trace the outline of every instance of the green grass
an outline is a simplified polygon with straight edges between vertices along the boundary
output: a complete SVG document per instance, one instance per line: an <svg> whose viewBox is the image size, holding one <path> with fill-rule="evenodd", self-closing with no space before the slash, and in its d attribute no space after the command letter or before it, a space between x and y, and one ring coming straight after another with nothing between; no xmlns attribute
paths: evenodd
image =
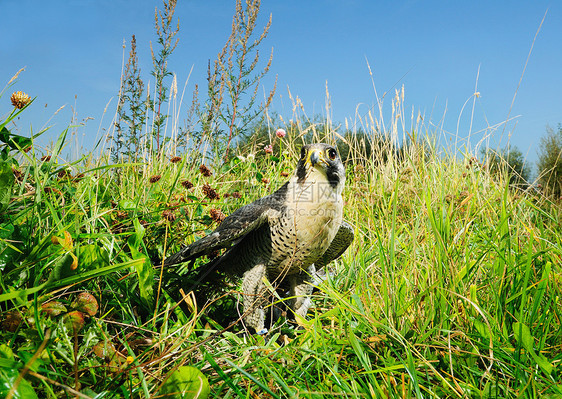
<svg viewBox="0 0 562 399"><path fill-rule="evenodd" d="M345 195L345 218L355 226L356 240L341 259L331 265L335 274L318 288L307 321L296 331L285 325L264 337L245 334L239 323L228 328L205 316L210 310L197 303L190 311L178 306L179 293L166 290L166 275L155 262L216 227L208 212L215 207L226 214L276 189L286 178L280 173L292 171L302 139L291 129L273 157L265 156L262 146L250 147L226 164L214 167L197 153L184 154L176 164L163 154L149 162L110 164L108 155L96 158L89 154L71 164L61 158L66 132L48 152L34 147L26 154L14 145L3 164L14 162L15 180L2 173L2 184L11 182L10 196L0 214L0 306L3 313L0 335L0 376L5 394L18 380L16 392L31 388L40 397L74 397L77 391L89 397L110 398L155 397L168 376L182 364L197 367L208 379L212 398L319 398L323 397L438 398L507 398L562 397L560 362L562 358L561 209L532 190L521 192L510 189L502 175L491 177L485 167L467 156L458 157L419 145L410 146L402 160L380 160L393 149L384 146L366 156L359 141L349 141L351 151ZM76 297L83 290L92 294L100 306L94 316L85 316L83 326L74 328L67 313L77 308ZM48 316L41 308L47 301L64 307L59 315ZM332 141L337 137L333 133L313 132L306 139ZM221 199L209 200L201 189L207 184L217 191ZM198 169L203 162L212 168L212 176L203 176ZM183 188L183 181L191 181L193 188Z"/></svg>

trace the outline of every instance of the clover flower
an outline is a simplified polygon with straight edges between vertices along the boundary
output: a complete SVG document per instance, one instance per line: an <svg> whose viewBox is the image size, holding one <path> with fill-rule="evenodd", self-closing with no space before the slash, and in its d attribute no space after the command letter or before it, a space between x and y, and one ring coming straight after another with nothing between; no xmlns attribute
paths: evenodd
<svg viewBox="0 0 562 399"><path fill-rule="evenodd" d="M211 176L212 174L211 170L205 165L203 163L199 168L200 173L204 176L207 177Z"/></svg>
<svg viewBox="0 0 562 399"><path fill-rule="evenodd" d="M216 192L217 191L210 186L211 185L206 184L204 186L203 184L202 190L203 192L206 197L212 200L216 199L220 199L220 195Z"/></svg>
<svg viewBox="0 0 562 399"><path fill-rule="evenodd" d="M18 109L22 109L23 108L28 104L29 104L31 100L29 96L25 93L21 91L17 91L12 94L11 98L11 102L14 107Z"/></svg>
<svg viewBox="0 0 562 399"><path fill-rule="evenodd" d="M276 133L275 133L278 138L284 138L286 135L286 131L284 129L280 128L278 129L277 129Z"/></svg>
<svg viewBox="0 0 562 399"><path fill-rule="evenodd" d="M193 183L191 181L187 180L183 180L180 184L186 189L191 189L193 187Z"/></svg>
<svg viewBox="0 0 562 399"><path fill-rule="evenodd" d="M226 216L220 209L212 208L211 210L210 208L209 214L212 220L218 223L221 223L226 217Z"/></svg>
<svg viewBox="0 0 562 399"><path fill-rule="evenodd" d="M162 213L162 218L167 221L169 222L173 222L176 218L176 215L170 210L164 210Z"/></svg>
<svg viewBox="0 0 562 399"><path fill-rule="evenodd" d="M154 175L150 177L149 180L150 183L153 184L157 182L161 179L161 175Z"/></svg>

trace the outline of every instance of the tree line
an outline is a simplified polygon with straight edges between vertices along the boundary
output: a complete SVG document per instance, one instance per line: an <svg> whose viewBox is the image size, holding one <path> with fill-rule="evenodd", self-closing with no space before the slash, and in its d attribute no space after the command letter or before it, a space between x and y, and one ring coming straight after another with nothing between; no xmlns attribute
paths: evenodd
<svg viewBox="0 0 562 399"><path fill-rule="evenodd" d="M510 185L519 187L525 189L531 186L540 191L547 196L556 199L562 199L562 124L558 124L557 128L547 127L545 135L540 139L538 151L537 176L533 183L531 179L531 167L526 161L522 153L517 147L509 145L500 150L496 150L489 148L482 148L481 153L492 174L506 173L509 179Z"/></svg>

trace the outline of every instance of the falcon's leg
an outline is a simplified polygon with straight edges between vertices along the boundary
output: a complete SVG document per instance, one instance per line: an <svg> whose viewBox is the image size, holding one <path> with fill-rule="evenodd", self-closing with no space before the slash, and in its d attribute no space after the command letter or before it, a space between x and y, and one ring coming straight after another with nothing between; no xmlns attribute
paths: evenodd
<svg viewBox="0 0 562 399"><path fill-rule="evenodd" d="M265 332L264 326L265 320L265 314L263 306L266 299L266 287L264 283L264 278L267 278L265 264L259 264L244 273L242 287L244 298L244 307L245 321L247 325L255 329L256 333L261 333Z"/></svg>
<svg viewBox="0 0 562 399"><path fill-rule="evenodd" d="M290 292L291 300L290 305L295 314L304 318L306 315L308 310L312 303L310 296L313 290L313 283L316 273L314 265L311 265L306 271L299 274L290 276Z"/></svg>

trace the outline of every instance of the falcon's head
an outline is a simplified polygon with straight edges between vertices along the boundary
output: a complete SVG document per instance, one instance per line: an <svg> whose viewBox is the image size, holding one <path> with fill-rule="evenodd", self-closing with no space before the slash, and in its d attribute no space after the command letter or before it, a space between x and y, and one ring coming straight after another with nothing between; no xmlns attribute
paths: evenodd
<svg viewBox="0 0 562 399"><path fill-rule="evenodd" d="M345 182L345 169L337 151L335 147L322 143L317 143L302 146L300 158L295 172L297 179L297 183L312 182L327 182L332 189L341 192Z"/></svg>

